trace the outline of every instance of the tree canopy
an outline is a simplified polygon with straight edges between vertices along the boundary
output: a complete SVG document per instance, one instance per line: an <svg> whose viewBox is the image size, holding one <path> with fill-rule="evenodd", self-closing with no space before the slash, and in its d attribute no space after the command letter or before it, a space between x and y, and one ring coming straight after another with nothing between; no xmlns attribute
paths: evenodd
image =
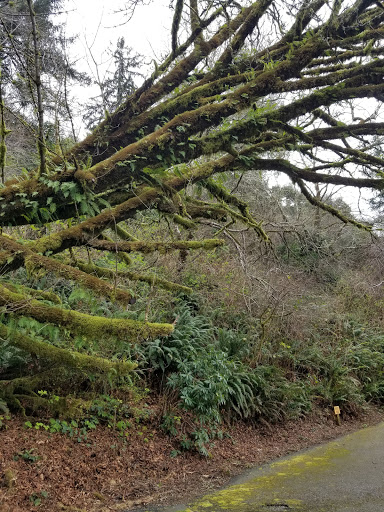
<svg viewBox="0 0 384 512"><path fill-rule="evenodd" d="M174 292L190 292L185 286L149 275L129 271L130 254L219 248L224 242L218 230L209 238L194 239L201 218L215 219L224 229L228 222L240 222L256 232L262 244L271 242L261 218L255 218L246 201L224 186L220 176L266 173L271 170L288 177L309 203L348 224L369 231L373 228L321 200L314 185L325 184L380 191L384 188L382 142L384 130L380 107L384 94L383 26L384 4L375 0L333 1L318 0L294 2L283 0L232 1L176 0L174 4L169 55L161 62L153 62L154 72L133 92L128 81L128 94L114 112L106 112L105 119L83 140L69 147L47 147L41 124L37 138L41 165L6 181L0 190L1 260L2 276L0 300L4 315L26 316L89 336L118 336L135 343L146 337L164 336L172 332L174 324L158 324L124 318L108 319L62 308L50 291L14 288L7 275L23 267L29 274L43 271L69 280L127 308L135 299L129 290L116 285L117 271L93 264L92 251L108 252L126 262L126 278L147 282ZM62 349L11 331L5 320L0 326L2 340L52 362L56 366L126 374L135 366L127 361L112 361ZM140 211L158 210L186 235L153 242L137 240L129 231L129 222ZM38 386L43 372L27 377L0 381L0 392L9 400L18 390ZM38 98L41 51L35 37L32 79L33 97ZM44 228L36 230L32 241L10 227L31 225ZM2 124L2 154L5 159L6 127ZM26 12L34 18L33 2L25 2ZM82 256L73 253L73 248L85 248Z"/></svg>

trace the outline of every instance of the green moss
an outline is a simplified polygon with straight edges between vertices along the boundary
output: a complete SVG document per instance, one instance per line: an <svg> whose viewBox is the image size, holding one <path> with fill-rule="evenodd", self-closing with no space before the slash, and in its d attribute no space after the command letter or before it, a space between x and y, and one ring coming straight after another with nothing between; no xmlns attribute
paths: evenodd
<svg viewBox="0 0 384 512"><path fill-rule="evenodd" d="M308 201L310 203L338 218L344 223L347 224L349 223L359 228L372 233L372 226L361 223L351 218L347 217L335 208L319 200L315 197L310 194L306 186L301 179L293 179L298 185L301 191Z"/></svg>
<svg viewBox="0 0 384 512"><path fill-rule="evenodd" d="M241 216L237 215L233 212L236 218L241 221L253 228L256 232L264 241L268 242L270 241L268 236L262 228L262 223L257 223L253 218L249 210L248 204L227 191L211 179L207 179L202 182L204 187L217 198L222 200L224 203L233 205L237 207L240 211L242 215Z"/></svg>
<svg viewBox="0 0 384 512"><path fill-rule="evenodd" d="M284 489L296 478L305 475L309 479L321 474L333 467L333 460L345 457L350 452L334 442L324 448L320 447L304 454L300 454L272 464L264 469L255 470L256 474L255 478L249 477L245 483L238 484L204 497L186 508L179 510L185 512L219 512L220 510L242 512L261 512L274 505L285 504L299 511L304 509L304 504L301 500L292 498L288 499L284 497Z"/></svg>
<svg viewBox="0 0 384 512"><path fill-rule="evenodd" d="M164 289L174 292L191 293L192 289L188 287L163 279L155 275L149 275L128 271L121 271L115 272L109 269L100 267L82 262L76 262L77 265L82 271L95 274L101 277L105 277L109 279L115 279L115 275L134 281L138 281L145 282L152 286L158 286Z"/></svg>
<svg viewBox="0 0 384 512"><path fill-rule="evenodd" d="M128 266L132 264L132 260L128 254L120 251L116 253L118 259L123 262ZM116 242L112 239L112 238L105 235L101 235L100 238L101 239L114 243Z"/></svg>
<svg viewBox="0 0 384 512"><path fill-rule="evenodd" d="M116 227L116 232L119 237L123 240L130 241L138 241L138 239L126 231L121 225L117 224Z"/></svg>
<svg viewBox="0 0 384 512"><path fill-rule="evenodd" d="M33 289L25 286L19 285L15 285L7 282L2 283L11 291L33 297L39 299L47 300L56 304L61 304L61 300L59 296L52 292L48 292L46 291Z"/></svg>
<svg viewBox="0 0 384 512"><path fill-rule="evenodd" d="M106 228L113 228L117 223L122 221L129 217L135 212L148 206L159 198L159 192L155 188L149 187L142 187L138 192L137 196L133 197L113 208L107 209L97 215L66 229L54 234L43 237L39 240L28 244L28 249L44 254L51 253L55 254L74 246L82 245L86 245L87 241L93 239L103 232Z"/></svg>
<svg viewBox="0 0 384 512"><path fill-rule="evenodd" d="M50 252L50 253L54 252L61 247L63 241L65 229L64 232L62 231L48 235L49 236L42 237L36 241L31 242L26 245L36 252L43 254Z"/></svg>
<svg viewBox="0 0 384 512"><path fill-rule="evenodd" d="M163 324L143 322L127 319L111 319L83 314L76 311L63 309L55 306L49 306L34 299L26 301L23 295L12 292L3 286L0 286L1 293L0 300L0 305L18 315L23 315L30 316L41 322L48 322L63 327L67 328L74 332L97 338L101 336L120 336L133 343L148 338L168 335L173 331L174 326L170 324Z"/></svg>
<svg viewBox="0 0 384 512"><path fill-rule="evenodd" d="M72 280L99 295L108 297L111 301L116 301L123 305L128 305L132 303L132 296L129 292L114 287L107 282L96 277L83 272L76 268L62 263L57 260L29 252L25 259L25 267L30 274L31 274L40 269L53 273L67 279Z"/></svg>
<svg viewBox="0 0 384 512"><path fill-rule="evenodd" d="M146 242L142 241L132 242L107 242L95 240L89 244L95 249L113 251L119 250L126 252L141 252L146 254L158 251L162 253L167 253L174 250L194 250L199 249L210 250L218 247L224 245L224 240L216 239L205 239L207 240L195 241L158 242Z"/></svg>
<svg viewBox="0 0 384 512"><path fill-rule="evenodd" d="M12 469L8 468L4 470L4 478L3 476L4 481L4 485L7 489L11 489L15 486L16 482L16 477Z"/></svg>
<svg viewBox="0 0 384 512"><path fill-rule="evenodd" d="M175 223L180 225L187 229L193 229L197 228L197 227L196 223L189 219L185 217L178 214L174 214L173 217L173 219Z"/></svg>
<svg viewBox="0 0 384 512"><path fill-rule="evenodd" d="M19 399L25 395L19 393L25 393L29 396L36 396L34 392L37 388L46 383L48 379L54 379L57 375L57 368L55 371L51 370L32 376L15 378L11 380L0 380L0 397L5 400L5 401L9 407L21 412L21 414L25 416L25 410Z"/></svg>
<svg viewBox="0 0 384 512"><path fill-rule="evenodd" d="M26 351L26 352L43 359L47 359L52 362L60 366L74 369L85 373L92 372L99 374L107 374L114 370L119 375L126 375L130 373L135 369L137 365L129 361L121 361L113 362L106 359L56 347L47 343L39 341L8 328L0 323L0 329L1 343L8 342L12 345Z"/></svg>

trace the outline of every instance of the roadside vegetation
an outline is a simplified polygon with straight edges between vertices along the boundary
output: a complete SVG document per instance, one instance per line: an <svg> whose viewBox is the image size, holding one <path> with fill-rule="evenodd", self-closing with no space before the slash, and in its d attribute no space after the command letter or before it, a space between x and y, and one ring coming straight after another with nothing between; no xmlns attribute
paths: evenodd
<svg viewBox="0 0 384 512"><path fill-rule="evenodd" d="M177 0L171 2L168 54L142 79L143 61L122 36L109 51L110 63L104 77L97 66L93 78L77 70L67 51L72 43L54 17L67 3L63 0L19 0L0 3L0 265L0 442L14 418L21 419L24 438L37 433L92 447L92 434L114 433L113 451L123 452L134 439L149 447L157 432L172 443L166 460L188 455L207 462L233 427L263 425L270 430L320 411L331 418L336 405L344 419L358 416L369 405L381 407L384 401L383 189L384 6L373 0L302 1L278 0L235 1ZM74 85L91 86L96 85L101 93L83 104L83 123L91 131L79 142L76 131ZM19 446L11 462L31 466L42 462L37 447ZM0 460L1 486L11 492L15 484L14 474ZM40 506L49 498L43 486L30 494L30 506ZM142 0L130 0L121 11L129 15L142 4Z"/></svg>
<svg viewBox="0 0 384 512"><path fill-rule="evenodd" d="M193 293L173 293L142 282L125 282L140 299L127 308L123 308L67 281L44 273L29 275L19 269L12 277L15 291L22 287L44 295L46 303L105 318L170 323L176 326L171 334L132 343L119 336L89 336L75 333L29 317L19 317L3 312L2 321L6 328L35 342L49 341L52 347L71 350L114 363L132 360L137 368L124 377L111 368L105 373L75 365L51 380L52 360L34 355L10 343L2 344L0 354L3 382L13 378L15 403L2 401L4 428L9 408L27 415L25 426L69 435L81 441L87 438L87 431L104 425L117 430L124 440L137 419L156 423L177 442L173 457L185 450L193 450L207 456L214 440L223 436L227 425L237 421L274 423L305 416L318 408L332 410L335 405L340 406L344 417L359 414L367 403L382 405L384 398L384 358L383 297L378 281L382 271L380 239L336 223L325 214L318 215L305 205L292 187L270 187L265 183L258 183L270 193L269 210L262 206L278 227L279 219L274 208L278 205L284 227L289 222L292 228L287 232L276 230L273 248L259 246L248 231L234 225L231 235L239 237L221 248L190 255L180 254L177 260L166 255L133 258L130 271L141 274L156 261L156 278L162 279L173 274L173 281ZM130 225L132 236L150 239L169 229L166 219L147 213ZM90 257L98 268L114 271L124 284L124 263L95 253ZM23 391L25 375L33 382L35 372L44 376L34 394ZM153 417L145 402L150 396L163 404Z"/></svg>

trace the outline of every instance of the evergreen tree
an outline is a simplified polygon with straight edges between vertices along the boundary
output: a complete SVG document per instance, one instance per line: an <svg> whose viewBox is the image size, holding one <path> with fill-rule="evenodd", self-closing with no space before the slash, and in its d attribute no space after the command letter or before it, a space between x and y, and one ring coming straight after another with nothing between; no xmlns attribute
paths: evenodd
<svg viewBox="0 0 384 512"><path fill-rule="evenodd" d="M86 107L84 117L83 116L87 128L93 128L118 107L126 96L132 94L136 87L134 79L143 75L137 70L142 64L142 57L137 54L133 54L133 49L127 46L124 37L119 37L115 50L111 52L112 70L107 71L104 80L94 82L100 88L100 94L93 98Z"/></svg>
<svg viewBox="0 0 384 512"><path fill-rule="evenodd" d="M18 141L24 142L27 131L27 138L36 137L40 164L44 169L47 150L57 151L59 141L64 135L59 124L71 118L68 96L69 84L75 82L88 83L88 77L83 73L79 73L68 61L65 48L73 42L73 38L66 38L61 26L55 23L55 15L63 6L63 0L14 0L0 3L1 72L0 89L1 116L3 128L1 138L3 142L9 131L7 125L13 133L8 139L8 154L11 165L16 161L20 161L17 154ZM30 148L22 162L22 167L33 167L36 163L35 152ZM1 158L1 170L4 182L6 160ZM50 126L54 128L54 138L47 133ZM5 156L5 149L1 152Z"/></svg>

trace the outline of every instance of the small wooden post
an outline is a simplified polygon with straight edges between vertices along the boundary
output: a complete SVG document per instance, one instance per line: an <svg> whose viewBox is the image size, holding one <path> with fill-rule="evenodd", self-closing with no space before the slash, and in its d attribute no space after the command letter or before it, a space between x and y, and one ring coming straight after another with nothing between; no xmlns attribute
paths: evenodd
<svg viewBox="0 0 384 512"><path fill-rule="evenodd" d="M334 406L334 412L336 421L339 426L341 423L340 416L341 410L340 412L340 407L338 406Z"/></svg>

